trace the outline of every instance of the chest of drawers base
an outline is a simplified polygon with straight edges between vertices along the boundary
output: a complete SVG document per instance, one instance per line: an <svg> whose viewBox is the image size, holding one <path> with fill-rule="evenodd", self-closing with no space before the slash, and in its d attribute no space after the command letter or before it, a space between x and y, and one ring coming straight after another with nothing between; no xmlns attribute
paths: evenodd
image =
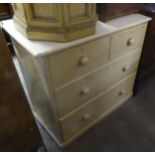
<svg viewBox="0 0 155 155"><path fill-rule="evenodd" d="M28 40L18 32L15 28L9 27L8 28L9 22L5 21L3 24L4 28L11 36L16 55L16 57L22 76L24 83L25 91L28 98L33 113L38 120L49 133L60 147L65 147L83 133L117 108L129 98L132 96L134 83L138 66L147 24L150 18L137 14L132 14L134 15L122 17L105 23L107 24L98 22L96 34L86 38L69 43L53 43L33 41Z"/></svg>

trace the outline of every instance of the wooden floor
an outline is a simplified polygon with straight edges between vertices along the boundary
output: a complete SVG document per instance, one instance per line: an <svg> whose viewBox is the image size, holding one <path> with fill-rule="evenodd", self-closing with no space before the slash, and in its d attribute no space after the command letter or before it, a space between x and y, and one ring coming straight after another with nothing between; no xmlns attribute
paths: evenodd
<svg viewBox="0 0 155 155"><path fill-rule="evenodd" d="M139 83L138 90L137 94L109 116L102 121L94 127L88 131L75 141L69 146L63 150L62 150L54 143L52 139L44 129L39 125L40 131L43 136L47 151L77 151L75 152L82 151L106 151L110 152L117 151L155 151L155 74L147 78Z"/></svg>

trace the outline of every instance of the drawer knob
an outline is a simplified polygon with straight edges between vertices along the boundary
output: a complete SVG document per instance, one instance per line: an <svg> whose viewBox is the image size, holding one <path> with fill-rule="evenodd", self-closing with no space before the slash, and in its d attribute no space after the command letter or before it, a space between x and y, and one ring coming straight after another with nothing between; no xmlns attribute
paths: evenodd
<svg viewBox="0 0 155 155"><path fill-rule="evenodd" d="M90 119L91 116L88 114L84 114L83 118L81 119L85 121L86 121Z"/></svg>
<svg viewBox="0 0 155 155"><path fill-rule="evenodd" d="M87 57L82 57L80 60L80 65L84 65L88 64L89 60L89 58Z"/></svg>
<svg viewBox="0 0 155 155"><path fill-rule="evenodd" d="M122 70L124 71L128 71L130 69L130 65L126 65L125 68L124 66Z"/></svg>
<svg viewBox="0 0 155 155"><path fill-rule="evenodd" d="M125 93L124 89L123 91L122 89L119 93L120 96L124 95Z"/></svg>
<svg viewBox="0 0 155 155"><path fill-rule="evenodd" d="M81 92L82 95L86 95L89 94L90 90L89 88L83 88L83 90Z"/></svg>
<svg viewBox="0 0 155 155"><path fill-rule="evenodd" d="M129 46L134 44L135 43L135 39L133 38L129 38L127 42L127 43Z"/></svg>

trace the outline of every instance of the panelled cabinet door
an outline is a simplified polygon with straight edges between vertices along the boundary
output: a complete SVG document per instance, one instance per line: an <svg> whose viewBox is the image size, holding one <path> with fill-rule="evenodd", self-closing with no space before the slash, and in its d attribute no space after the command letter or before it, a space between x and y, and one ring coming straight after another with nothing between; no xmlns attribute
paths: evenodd
<svg viewBox="0 0 155 155"><path fill-rule="evenodd" d="M16 26L19 31L25 35L30 39L43 40L62 41L62 42L74 40L79 38L93 34L95 31L96 16L95 12L95 4L87 4L83 3L79 4L75 4L71 3L67 4L57 4L45 3L47 4L35 3L27 4L15 3L17 4L12 4L15 12L14 19Z"/></svg>
<svg viewBox="0 0 155 155"><path fill-rule="evenodd" d="M89 4L79 4L77 5L76 3L72 3L70 4L65 4L65 14L66 18L65 23L67 26L71 26L79 24L82 24L88 22L92 23L91 22L95 17L95 7L93 5Z"/></svg>

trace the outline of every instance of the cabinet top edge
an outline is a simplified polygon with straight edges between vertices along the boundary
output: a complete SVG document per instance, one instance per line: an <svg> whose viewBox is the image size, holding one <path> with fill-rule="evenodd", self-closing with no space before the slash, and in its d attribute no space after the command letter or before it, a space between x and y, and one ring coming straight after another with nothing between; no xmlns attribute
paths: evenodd
<svg viewBox="0 0 155 155"><path fill-rule="evenodd" d="M49 55L53 54L71 47L91 41L111 34L112 33L140 24L146 22L147 22L152 19L151 18L138 14L133 14L129 15L117 18L118 19L111 20L105 23L98 21L96 25L96 33L93 35L86 37L73 41L64 43L48 41L40 41L30 40L28 39L19 32L15 27L12 19L10 20L6 20L1 22L3 28L11 37L13 39L29 52L32 56L37 57Z"/></svg>
<svg viewBox="0 0 155 155"><path fill-rule="evenodd" d="M117 31L119 31L133 26L146 22L150 21L152 18L136 13L134 14L132 14L124 16L111 20L110 20L105 23L112 27L116 29L112 32Z"/></svg>
<svg viewBox="0 0 155 155"><path fill-rule="evenodd" d="M12 19L10 20L8 20L2 21L2 26L3 28L11 37L13 39L23 47L32 55L35 57L49 55L47 54L52 54L65 49L78 45L83 43L88 42L92 40L94 40L103 36L105 36L109 34L110 30L110 26L107 25L98 21L96 25L96 32L94 35L90 35L90 36L75 40L75 41L68 42L64 43L48 41L42 41L30 40L28 39L22 34L17 30L14 24Z"/></svg>

